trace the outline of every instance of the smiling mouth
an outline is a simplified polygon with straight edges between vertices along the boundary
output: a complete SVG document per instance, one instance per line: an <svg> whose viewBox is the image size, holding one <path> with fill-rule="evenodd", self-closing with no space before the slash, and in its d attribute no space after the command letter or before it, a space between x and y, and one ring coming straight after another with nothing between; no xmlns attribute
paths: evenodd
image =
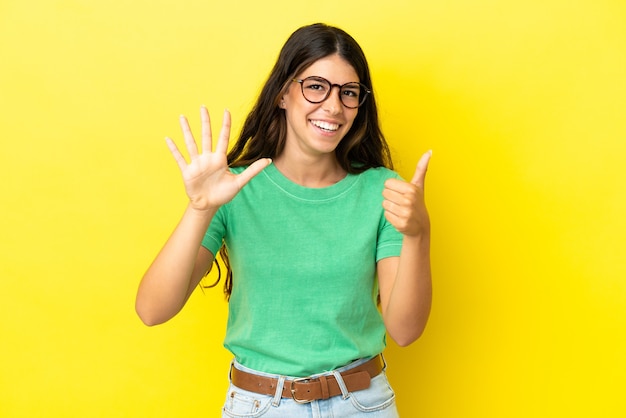
<svg viewBox="0 0 626 418"><path fill-rule="evenodd" d="M323 121L315 120L311 120L310 122L315 126L324 131L329 132L334 132L338 130L340 125L339 124L331 123Z"/></svg>

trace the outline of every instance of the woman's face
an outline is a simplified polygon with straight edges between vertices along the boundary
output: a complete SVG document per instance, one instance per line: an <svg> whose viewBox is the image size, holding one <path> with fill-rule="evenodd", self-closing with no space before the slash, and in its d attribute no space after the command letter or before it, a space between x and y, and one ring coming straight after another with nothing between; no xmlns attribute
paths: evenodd
<svg viewBox="0 0 626 418"><path fill-rule="evenodd" d="M335 149L351 127L359 110L345 107L341 102L339 88L333 86L329 97L321 103L311 103L303 97L301 85L296 82L292 82L282 99L280 106L285 110L287 125L287 135L284 151L303 153L311 157L332 155L333 159ZM311 76L321 77L333 84L342 85L346 83L360 81L354 68L346 61L338 55L334 54L323 58L315 62L301 73L296 75L296 79L304 79Z"/></svg>

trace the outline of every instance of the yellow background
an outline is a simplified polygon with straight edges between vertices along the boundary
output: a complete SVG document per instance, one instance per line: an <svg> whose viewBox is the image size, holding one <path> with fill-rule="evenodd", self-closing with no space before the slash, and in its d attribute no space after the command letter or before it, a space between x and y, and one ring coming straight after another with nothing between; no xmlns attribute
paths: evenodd
<svg viewBox="0 0 626 418"><path fill-rule="evenodd" d="M287 36L298 26L318 21L339 25L355 36L368 55L381 108L382 121L401 174L409 178L420 154L431 147L435 152L426 182L433 228L434 308L425 336L409 348L388 348L389 371L403 417L625 417L626 354L626 4L621 0L571 0L333 1L303 2L119 0L1 0L0 25L0 417L217 417L224 396L229 355L221 346L227 306L219 290L196 292L183 312L167 325L145 328L134 314L134 295L140 277L181 216L186 200L176 167L162 138L168 134L180 140L176 116L184 112L197 127L199 106L205 103L218 122L225 106L231 110L238 129Z"/></svg>

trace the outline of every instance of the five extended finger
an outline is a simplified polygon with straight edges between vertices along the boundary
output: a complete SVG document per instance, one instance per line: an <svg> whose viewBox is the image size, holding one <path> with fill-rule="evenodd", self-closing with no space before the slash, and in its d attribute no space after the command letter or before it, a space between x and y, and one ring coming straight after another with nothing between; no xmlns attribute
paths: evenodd
<svg viewBox="0 0 626 418"><path fill-rule="evenodd" d="M187 119L185 116L181 115L180 118L180 123L181 129L183 133L184 139L190 159L195 159L198 155L198 149L196 144Z"/></svg>
<svg viewBox="0 0 626 418"><path fill-rule="evenodd" d="M165 138L165 139L169 149L178 165L181 171L185 169L187 165L187 163L185 159L173 141L173 140L168 137Z"/></svg>
<svg viewBox="0 0 626 418"><path fill-rule="evenodd" d="M270 164L271 164L272 160L268 158L264 158L258 160L253 163L246 169L238 175L238 184L240 189L244 187L250 180L258 174Z"/></svg>
<svg viewBox="0 0 626 418"><path fill-rule="evenodd" d="M210 116L207 108L203 105L200 110L201 122L201 127L202 131L201 136L201 144L203 152L212 152L212 133L211 129Z"/></svg>
<svg viewBox="0 0 626 418"><path fill-rule="evenodd" d="M219 154L226 154L228 146L230 133L231 123L231 119L230 112L226 109L224 113L222 125L215 152Z"/></svg>

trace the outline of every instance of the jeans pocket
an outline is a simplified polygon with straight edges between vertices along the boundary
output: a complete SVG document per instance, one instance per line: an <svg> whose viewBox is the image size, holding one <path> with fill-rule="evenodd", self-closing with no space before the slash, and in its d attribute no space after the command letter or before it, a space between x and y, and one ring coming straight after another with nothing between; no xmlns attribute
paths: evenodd
<svg viewBox="0 0 626 418"><path fill-rule="evenodd" d="M352 392L349 399L350 399L355 408L362 412L369 412L380 411L393 406L395 409L395 394L388 381L384 371L371 380L370 387L360 391Z"/></svg>
<svg viewBox="0 0 626 418"><path fill-rule="evenodd" d="M271 408L271 404L273 397L243 390L231 384L229 388L223 410L223 417L250 418L255 418L262 417Z"/></svg>

